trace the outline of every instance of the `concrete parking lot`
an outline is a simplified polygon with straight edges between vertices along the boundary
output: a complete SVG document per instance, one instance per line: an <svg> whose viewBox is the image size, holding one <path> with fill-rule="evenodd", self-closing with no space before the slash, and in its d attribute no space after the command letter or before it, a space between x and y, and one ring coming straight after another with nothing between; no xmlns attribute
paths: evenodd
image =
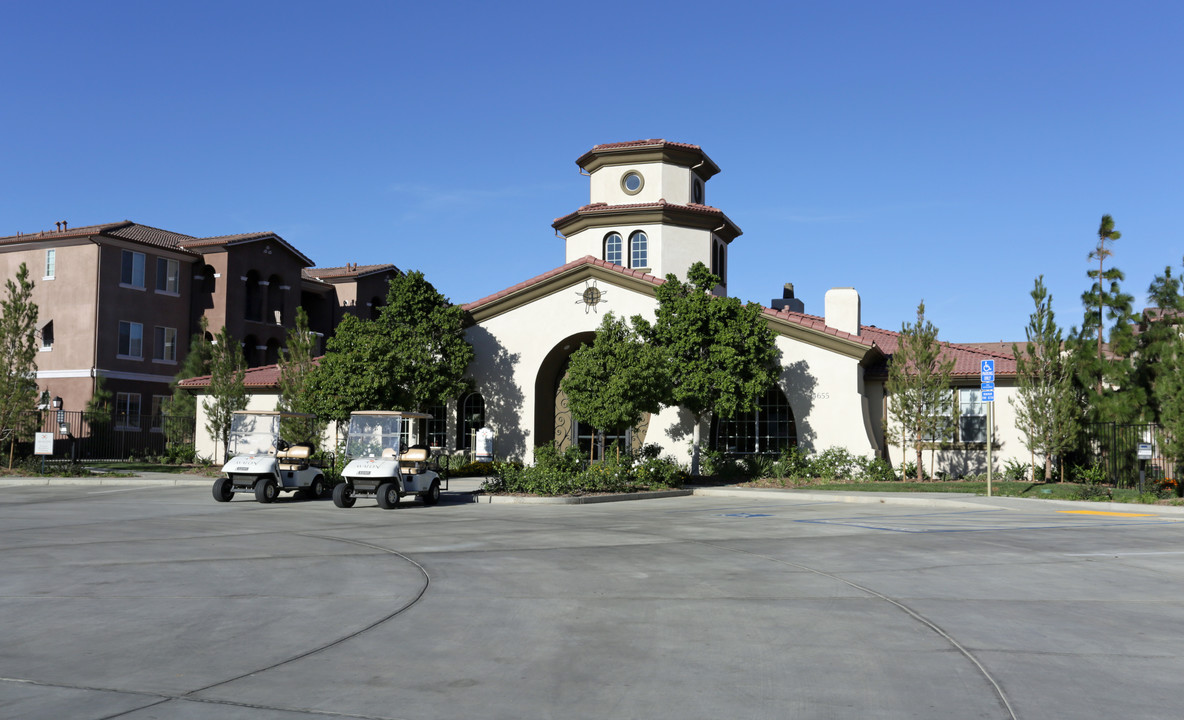
<svg viewBox="0 0 1184 720"><path fill-rule="evenodd" d="M1178 718L1184 715L1184 601L1184 516L1122 511L1108 515L1089 505L987 500L920 506L845 503L812 497L690 497L579 506L475 504L448 497L430 509L412 502L387 512L364 500L344 511L328 501L215 504L208 487L146 486L0 486L0 717L53 719L344 718L418 719L435 718Z"/></svg>

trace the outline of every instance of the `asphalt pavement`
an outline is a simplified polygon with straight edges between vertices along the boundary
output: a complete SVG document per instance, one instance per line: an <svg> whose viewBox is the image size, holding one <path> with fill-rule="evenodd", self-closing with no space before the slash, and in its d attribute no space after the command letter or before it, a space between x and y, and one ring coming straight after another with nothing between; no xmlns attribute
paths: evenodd
<svg viewBox="0 0 1184 720"><path fill-rule="evenodd" d="M846 494L700 489L692 496L580 505L480 504L456 484L434 508L410 501L388 511L363 498L351 509L337 509L330 500L214 503L208 478L181 485L176 478L26 485L0 480L0 718L265 718L648 718L1180 718L1184 707L1176 682L1183 674L1184 516L1174 509L969 497L850 497Z"/></svg>

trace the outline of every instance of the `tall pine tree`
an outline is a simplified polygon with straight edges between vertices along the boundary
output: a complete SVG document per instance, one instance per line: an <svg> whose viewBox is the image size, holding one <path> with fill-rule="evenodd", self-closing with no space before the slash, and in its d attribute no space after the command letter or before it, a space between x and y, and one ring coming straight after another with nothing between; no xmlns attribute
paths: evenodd
<svg viewBox="0 0 1184 720"><path fill-rule="evenodd" d="M1073 386L1070 359L1063 351L1061 329L1056 325L1051 299L1040 275L1036 280L1031 294L1035 307L1026 330L1026 345L1022 351L1013 344L1013 351L1017 366L1018 394L1009 400L1015 409L1017 426L1024 435L1024 444L1031 453L1043 457L1045 482L1052 478L1053 458L1060 460L1073 445L1077 436L1082 410L1078 394Z"/></svg>
<svg viewBox="0 0 1184 720"><path fill-rule="evenodd" d="M903 323L896 352L892 355L886 390L888 394L890 416L896 425L889 424L888 435L900 443L902 450L911 445L915 451L916 478L920 482L923 478L923 450L927 444L941 442L952 433L956 420L955 396L950 387L953 359L942 357L942 346L938 339L938 328L925 318L924 301L918 305L915 324Z"/></svg>
<svg viewBox="0 0 1184 720"><path fill-rule="evenodd" d="M1160 425L1159 447L1161 452L1177 466L1184 461L1184 366L1184 296L1179 278L1174 277L1170 266L1151 283L1148 292L1154 307L1149 310L1146 328L1139 338L1142 376L1150 392L1150 399L1155 421Z"/></svg>
<svg viewBox="0 0 1184 720"><path fill-rule="evenodd" d="M15 442L29 435L37 424L31 421L32 411L36 410L39 393L36 383L36 362L37 348L36 333L39 308L32 300L33 285L25 263L20 263L15 279L6 280L6 297L0 300L0 439L9 440L9 468L12 464Z"/></svg>

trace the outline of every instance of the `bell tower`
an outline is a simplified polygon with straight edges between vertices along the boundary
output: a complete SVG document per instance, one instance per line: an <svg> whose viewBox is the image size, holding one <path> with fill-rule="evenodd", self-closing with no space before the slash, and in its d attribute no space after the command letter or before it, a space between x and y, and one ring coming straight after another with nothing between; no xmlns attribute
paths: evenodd
<svg viewBox="0 0 1184 720"><path fill-rule="evenodd" d="M590 203L555 221L552 227L566 239L566 263L590 255L623 267L661 277L671 272L683 279L694 262L702 262L723 280L717 291L726 295L728 247L742 232L722 211L707 204L706 184L720 169L697 145L653 139L594 146L576 161L583 174L589 176Z"/></svg>

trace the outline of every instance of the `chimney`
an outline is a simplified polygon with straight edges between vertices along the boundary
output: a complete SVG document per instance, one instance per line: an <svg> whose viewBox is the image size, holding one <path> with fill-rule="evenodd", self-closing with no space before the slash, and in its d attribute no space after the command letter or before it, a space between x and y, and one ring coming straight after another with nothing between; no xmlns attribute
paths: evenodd
<svg viewBox="0 0 1184 720"><path fill-rule="evenodd" d="M860 335L860 298L858 292L853 288L831 288L825 295L825 325L855 335Z"/></svg>
<svg viewBox="0 0 1184 720"><path fill-rule="evenodd" d="M786 283L783 288L783 294L782 298L774 298L771 302L770 307L776 310L787 310L799 313L804 313L804 303L799 299L795 299L794 294L794 287L792 283Z"/></svg>
<svg viewBox="0 0 1184 720"><path fill-rule="evenodd" d="M67 221L62 221L62 229L63 231L67 230L68 225Z"/></svg>
<svg viewBox="0 0 1184 720"><path fill-rule="evenodd" d="M61 231L62 227L61 226L61 222L59 221L54 223L57 231Z"/></svg>

